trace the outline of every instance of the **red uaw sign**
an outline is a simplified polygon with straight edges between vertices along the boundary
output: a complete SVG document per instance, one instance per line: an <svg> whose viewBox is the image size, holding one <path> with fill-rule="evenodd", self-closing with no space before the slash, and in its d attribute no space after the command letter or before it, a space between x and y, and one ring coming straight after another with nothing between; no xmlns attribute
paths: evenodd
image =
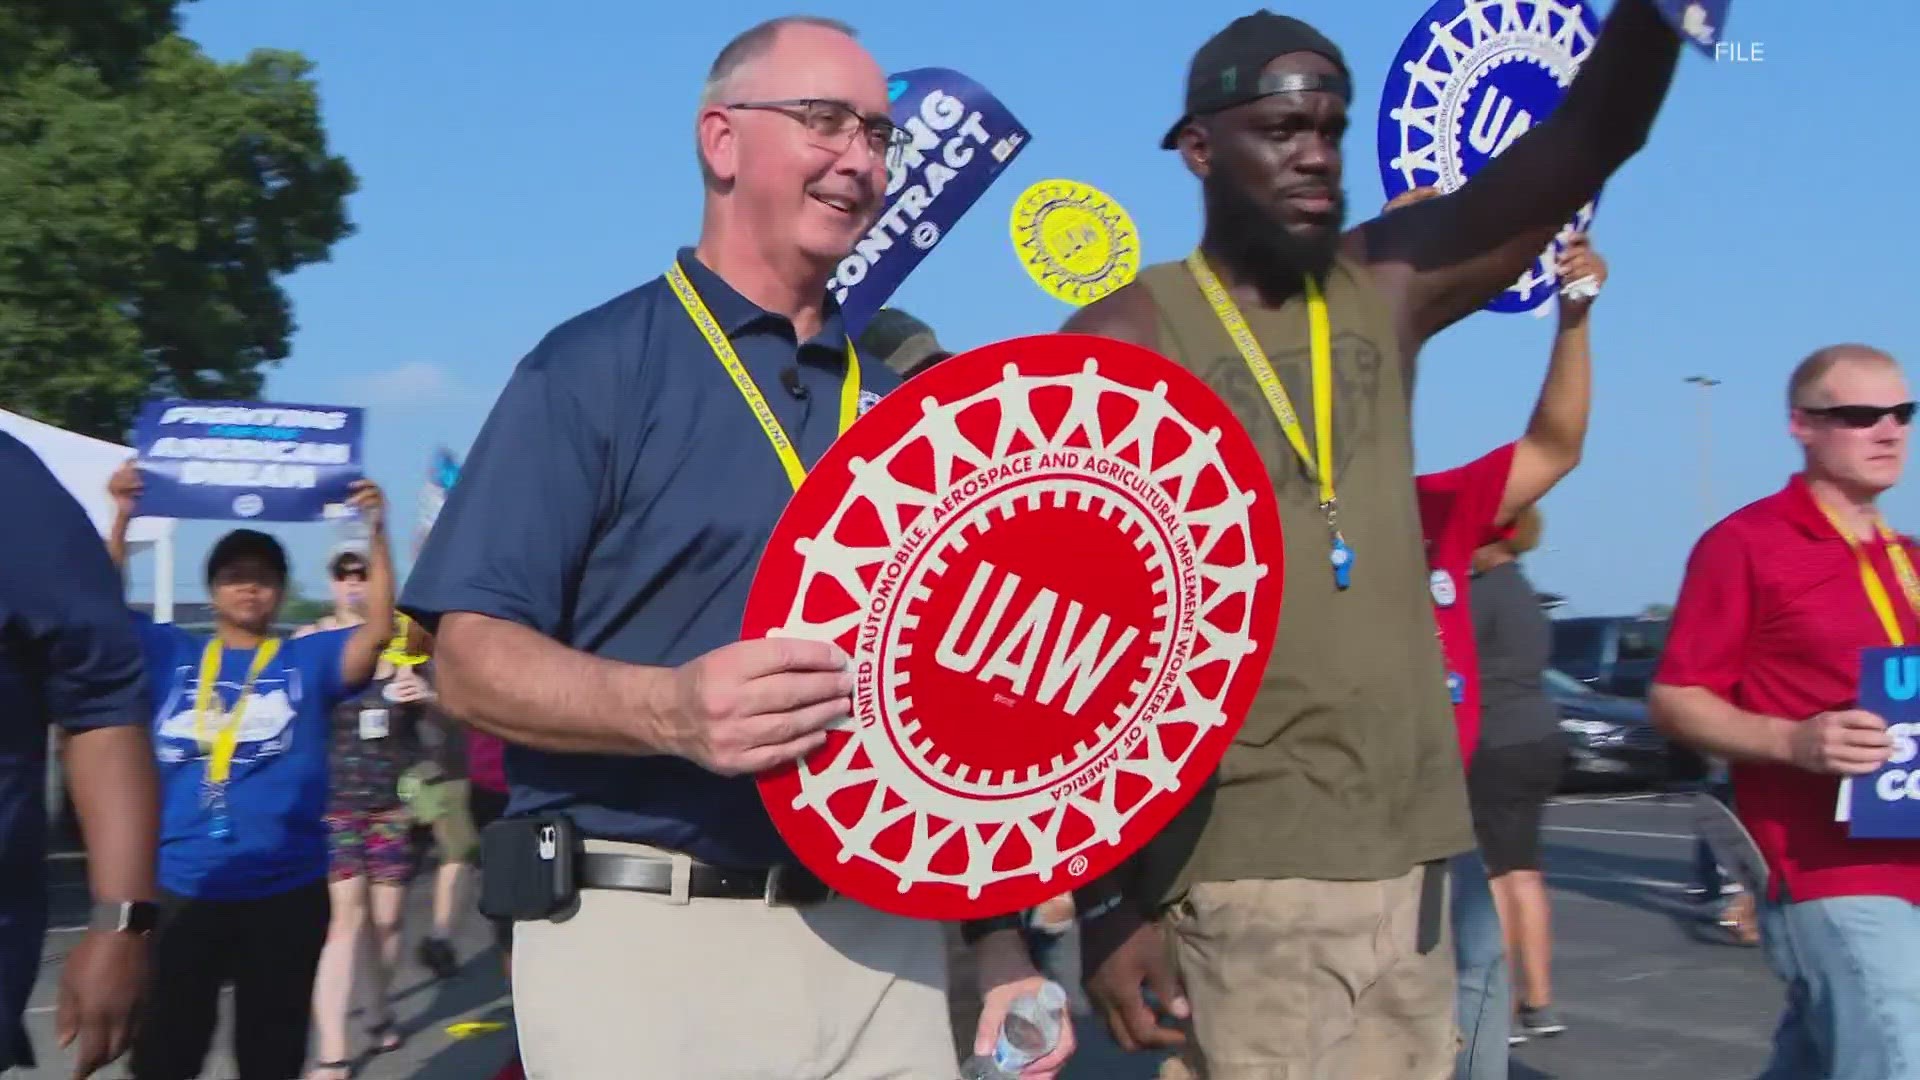
<svg viewBox="0 0 1920 1080"><path fill-rule="evenodd" d="M1108 871L1166 825L1216 767L1261 681L1280 612L1283 547L1270 481L1248 436L1218 397L1190 373L1149 350L1093 336L1043 335L999 343L943 361L873 407L818 462L774 531L748 601L745 637L780 635L835 641L854 658L853 712L806 761L761 775L760 790L775 823L801 859L837 891L883 910L930 919L974 918L1026 908Z"/></svg>

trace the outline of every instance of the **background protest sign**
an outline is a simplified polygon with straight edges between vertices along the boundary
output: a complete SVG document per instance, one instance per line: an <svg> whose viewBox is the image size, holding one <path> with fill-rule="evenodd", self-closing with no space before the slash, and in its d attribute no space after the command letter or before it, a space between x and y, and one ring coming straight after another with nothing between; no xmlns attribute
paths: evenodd
<svg viewBox="0 0 1920 1080"><path fill-rule="evenodd" d="M1920 669L1920 647L1864 649L1857 707L1885 719L1894 743L1890 760L1877 772L1853 778L1848 784L1851 796L1845 815L1852 838L1920 838L1920 759Z"/></svg>
<svg viewBox="0 0 1920 1080"><path fill-rule="evenodd" d="M1723 40L1725 22L1732 0L1655 0L1656 6L1680 34L1708 56L1717 58L1717 46Z"/></svg>
<svg viewBox="0 0 1920 1080"><path fill-rule="evenodd" d="M1382 95L1377 130L1378 164L1388 200L1414 188L1433 186L1447 194L1457 190L1560 104L1578 69L1598 38L1599 20L1582 0L1438 0L1415 23L1392 62ZM1489 311L1515 313L1539 310L1555 293L1561 241L1556 238L1517 282L1487 305ZM1591 224L1598 198L1576 212L1568 228L1584 232Z"/></svg>
<svg viewBox="0 0 1920 1080"><path fill-rule="evenodd" d="M855 338L925 256L955 225L1030 141L1030 133L986 88L961 73L946 68L921 68L890 77L891 119L912 137L901 166L890 175L885 209L874 226L839 265L833 286L849 334Z"/></svg>
<svg viewBox="0 0 1920 1080"><path fill-rule="evenodd" d="M330 520L340 516L352 482L364 476L362 455L363 415L361 408L257 402L169 400L147 402L136 422L134 443L145 486L137 510L140 515L187 519L305 522Z"/></svg>
<svg viewBox="0 0 1920 1080"><path fill-rule="evenodd" d="M458 478L461 466L460 460L446 446L438 446L428 465L426 480L421 491L413 547L414 556L417 557L438 517L448 495Z"/></svg>

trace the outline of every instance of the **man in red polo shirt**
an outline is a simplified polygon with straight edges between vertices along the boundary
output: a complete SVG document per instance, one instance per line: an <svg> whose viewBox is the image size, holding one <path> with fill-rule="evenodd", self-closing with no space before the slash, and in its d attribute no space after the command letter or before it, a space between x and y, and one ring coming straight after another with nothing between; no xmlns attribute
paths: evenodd
<svg viewBox="0 0 1920 1080"><path fill-rule="evenodd" d="M1920 997L1920 841L1854 840L1835 818L1841 778L1871 773L1888 759L1893 744L1882 718L1855 709L1861 649L1920 641L1920 587L1910 568L1920 551L1883 525L1876 502L1901 477L1915 405L1894 359L1861 344L1820 349L1800 364L1788 385L1789 431L1804 449L1805 467L1783 490L1736 511L1707 532L1693 549L1650 702L1656 722L1673 738L1733 762L1736 809L1768 863L1769 877L1761 912L1763 939L1770 964L1788 987L1767 1080L1875 1080L1920 1075L1920 1028L1913 1010Z"/></svg>

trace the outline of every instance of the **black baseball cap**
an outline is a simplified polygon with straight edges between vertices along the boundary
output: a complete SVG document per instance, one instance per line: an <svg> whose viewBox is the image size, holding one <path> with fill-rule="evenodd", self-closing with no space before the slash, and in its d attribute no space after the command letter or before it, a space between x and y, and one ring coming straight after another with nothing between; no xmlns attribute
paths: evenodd
<svg viewBox="0 0 1920 1080"><path fill-rule="evenodd" d="M922 321L901 309L888 307L877 310L860 334L856 346L860 353L878 357L897 375L906 378L952 354L940 346L932 329Z"/></svg>
<svg viewBox="0 0 1920 1080"><path fill-rule="evenodd" d="M1275 93L1315 90L1336 92L1351 101L1350 74L1339 48L1305 21L1263 10L1238 18L1206 42L1195 54L1189 68L1184 113L1162 139L1161 149L1175 149L1179 132L1195 117L1227 109ZM1340 69L1339 79L1294 76L1262 79L1262 69L1277 56L1298 52L1312 52L1328 58Z"/></svg>

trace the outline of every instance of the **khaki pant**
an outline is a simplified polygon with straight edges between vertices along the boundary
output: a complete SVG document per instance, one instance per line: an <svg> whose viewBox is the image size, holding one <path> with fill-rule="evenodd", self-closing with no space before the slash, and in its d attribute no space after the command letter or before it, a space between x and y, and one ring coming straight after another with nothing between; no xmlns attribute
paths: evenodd
<svg viewBox="0 0 1920 1080"><path fill-rule="evenodd" d="M638 892L585 890L575 913L562 921L518 923L512 960L514 1005L523 1062L530 1080L914 1080L952 1077L959 1072L947 1013L945 944L941 924L897 918L840 898L805 907L770 906L760 900L682 899ZM589 840L586 850L665 855L650 848Z"/></svg>
<svg viewBox="0 0 1920 1080"><path fill-rule="evenodd" d="M479 836L469 808L469 782L465 780L440 781L440 815L431 824L440 863L463 863L475 861L479 850Z"/></svg>
<svg viewBox="0 0 1920 1080"><path fill-rule="evenodd" d="M1192 1007L1193 1036L1183 1065L1198 1080L1446 1080L1452 1075L1456 1048L1453 953L1449 939L1423 956L1416 949L1422 870L1378 883L1289 880L1197 884L1168 914L1169 943Z"/></svg>

